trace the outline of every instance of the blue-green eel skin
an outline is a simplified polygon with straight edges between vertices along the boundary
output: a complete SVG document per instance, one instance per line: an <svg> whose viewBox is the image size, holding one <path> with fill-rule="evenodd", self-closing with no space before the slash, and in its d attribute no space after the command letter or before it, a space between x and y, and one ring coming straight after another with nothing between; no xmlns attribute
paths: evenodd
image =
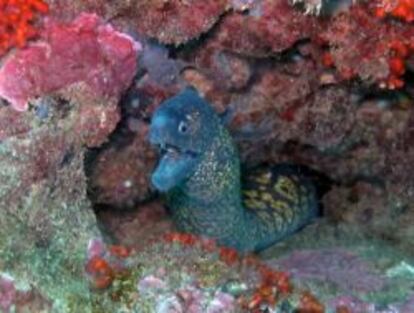
<svg viewBox="0 0 414 313"><path fill-rule="evenodd" d="M151 177L152 184L161 192L166 194L166 200L174 222L180 231L215 239L221 245L235 248L241 252L259 251L295 232L313 220L318 214L318 197L313 183L292 166L280 165L256 169L241 180L239 154L230 134L210 104L198 95L197 91L191 88L187 88L177 95L163 102L153 115L150 126L149 141L160 149L160 159Z"/></svg>

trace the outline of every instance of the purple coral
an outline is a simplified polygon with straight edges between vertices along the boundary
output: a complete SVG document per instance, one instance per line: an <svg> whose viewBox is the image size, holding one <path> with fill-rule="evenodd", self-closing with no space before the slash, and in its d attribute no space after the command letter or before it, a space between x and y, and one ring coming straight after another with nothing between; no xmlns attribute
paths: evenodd
<svg viewBox="0 0 414 313"><path fill-rule="evenodd" d="M304 250L294 252L288 256L278 260L275 262L285 270L291 272L294 277L300 280L314 280L330 282L343 290L348 292L352 291L362 293L366 293L381 290L385 285L385 280L381 275L376 273L374 269L369 266L369 264L356 255L343 249L338 248L336 249Z"/></svg>
<svg viewBox="0 0 414 313"><path fill-rule="evenodd" d="M139 292L144 294L146 293L153 292L159 290L164 289L168 286L167 285L165 281L155 276L151 275L149 275L140 280L137 285L137 288Z"/></svg>
<svg viewBox="0 0 414 313"><path fill-rule="evenodd" d="M232 312L235 308L235 299L232 295L225 293L221 292L217 292L214 298L211 302L207 309L207 313L221 313Z"/></svg>
<svg viewBox="0 0 414 313"><path fill-rule="evenodd" d="M350 312L355 313L405 313L407 312L397 310L399 309L393 307L381 309L377 308L375 304L366 302L352 296L341 296L330 301L329 305L327 306L333 309L342 307L347 308Z"/></svg>
<svg viewBox="0 0 414 313"><path fill-rule="evenodd" d="M101 257L107 252L107 248L105 244L101 238L92 238L94 239L90 239L90 240L87 247L87 258L88 260L92 259L96 257Z"/></svg>

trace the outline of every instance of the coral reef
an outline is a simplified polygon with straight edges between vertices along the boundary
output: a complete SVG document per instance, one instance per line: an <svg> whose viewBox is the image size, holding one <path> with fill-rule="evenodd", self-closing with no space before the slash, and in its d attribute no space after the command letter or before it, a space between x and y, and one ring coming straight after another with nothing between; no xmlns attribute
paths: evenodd
<svg viewBox="0 0 414 313"><path fill-rule="evenodd" d="M86 0L10 1L0 1L0 105L0 271L5 274L0 277L0 310L79 312L133 312L139 308L150 312L158 305L160 311L193 309L215 312L240 309L240 293L248 298L242 310L274 309L272 289L267 283L260 287L260 272L253 267L243 270L232 262L238 257L230 251L210 252L189 245L193 237L171 236L188 244L152 242L173 228L161 203L155 200L147 178L156 156L146 142L148 122L159 103L188 85L193 85L222 115L235 138L246 170L259 164L285 161L303 164L326 174L334 183L323 199L324 219L271 251L269 264L290 273L295 287L285 301L276 302L286 310L322 312L414 312L410 270L397 277L388 277L386 273L403 259L412 267L414 172L414 114L413 99L414 45L413 4L408 0L343 1L303 0L232 0L224 1L143 0L121 1ZM90 239L103 237L108 242L129 246L127 257L123 248L97 241L85 252ZM211 289L200 287L195 281L201 277L211 279ZM220 275L231 282L226 288L215 279ZM217 268L204 268L206 261L216 262ZM201 275L193 270L194 264L207 271Z"/></svg>
<svg viewBox="0 0 414 313"><path fill-rule="evenodd" d="M73 135L72 127L76 124L76 118L67 120L68 130L61 123L61 111L57 110L50 114L56 115L54 119L49 119L48 124L42 123L32 114L32 128L26 133L8 137L2 142L0 155L1 202L2 213L1 224L1 248L2 270L10 272L17 281L30 281L47 299L56 300L54 306L64 311L70 300L69 294L87 296L87 285L82 282L83 270L84 247L89 237L98 235L95 217L90 209L90 204L86 197L86 181L83 172L83 153L82 142ZM61 103L50 103L50 105L66 109Z"/></svg>
<svg viewBox="0 0 414 313"><path fill-rule="evenodd" d="M7 313L14 312L48 312L51 308L51 304L30 286L16 286L14 279L10 276L4 273L2 273L0 277L0 308L1 312Z"/></svg>
<svg viewBox="0 0 414 313"><path fill-rule="evenodd" d="M386 272L393 273L393 278L374 268L374 262L343 249L322 249L294 252L283 258L270 260L265 263L252 256L238 256L233 250L225 248L218 249L213 242L187 234L169 233L164 236L164 241L157 240L137 251L133 248L126 254L123 246L109 247L97 241L90 245L89 252L90 261L87 266L102 274L108 271L115 273L108 284L103 284L93 295L94 311L99 312L259 312L265 311L276 312L281 309L291 312L370 312L376 313L395 312L408 312L412 304L412 297L409 290L411 275L401 272L401 266L394 267ZM381 306L375 304L374 299L396 288L405 296L390 301L382 299ZM315 296L314 292L323 299L323 303Z"/></svg>
<svg viewBox="0 0 414 313"><path fill-rule="evenodd" d="M58 0L50 0L50 7L51 14L62 19L73 18L83 12L93 12L109 19L115 24L119 25L133 32L138 32L144 37L157 39L160 43L178 45L198 38L211 29L227 9L227 0L210 0L201 2L192 0L187 1L175 0L170 0L166 1L162 0L151 1L145 0L136 0L124 2L120 1L115 1L111 2L99 0L76 1Z"/></svg>
<svg viewBox="0 0 414 313"><path fill-rule="evenodd" d="M87 185L84 168L84 157L87 147L100 146L114 129L120 118L120 111L117 105L121 94L135 75L136 43L128 37L115 31L108 25L102 24L95 15L83 15L70 26L51 24L46 31L51 42L49 53L45 54L43 48L47 46L46 42L35 43L26 49L18 51L4 62L1 69L2 87L13 81L15 89L1 89L11 103L0 106L1 116L0 175L1 239L0 246L1 270L10 274L18 284L30 284L34 290L32 300L26 298L33 306L36 301L38 292L55 312L89 312L91 308L89 301L89 287L84 278L85 248L90 238L96 237L100 234L95 216L86 193ZM98 63L88 63L86 68L82 60L89 55L89 62L98 59ZM19 64L25 64L23 71L19 71ZM29 89L23 82L30 82ZM30 107L26 102L30 96ZM27 111L17 113L16 109ZM68 70L68 62L73 66ZM112 80L106 78L110 73ZM42 58L47 56L47 62Z"/></svg>
<svg viewBox="0 0 414 313"><path fill-rule="evenodd" d="M131 6L133 12L133 23L136 23L137 31L151 38L155 38L160 42L166 44L173 44L177 45L199 37L202 34L208 31L217 21L226 8L227 1L223 0L210 0L201 2L193 0L185 1L174 0L170 1L136 1Z"/></svg>
<svg viewBox="0 0 414 313"><path fill-rule="evenodd" d="M103 284L101 293L95 293L93 303L95 312L153 312L191 312L195 313L208 312L260 312L264 310L275 310L282 307L293 309L297 308L299 312L307 312L312 308L318 307L317 312L323 312L323 307L309 292L293 289L286 274L271 268L252 256L240 257L234 250L225 248L217 248L212 241L186 234L170 233L165 235L163 241L156 241L138 253L133 252L123 256L125 264L129 264L120 272L112 253L107 253L108 248L103 247L100 243L94 243L92 258L88 265L96 264L96 251L100 252L98 269L102 274L102 267L117 272L110 285Z"/></svg>

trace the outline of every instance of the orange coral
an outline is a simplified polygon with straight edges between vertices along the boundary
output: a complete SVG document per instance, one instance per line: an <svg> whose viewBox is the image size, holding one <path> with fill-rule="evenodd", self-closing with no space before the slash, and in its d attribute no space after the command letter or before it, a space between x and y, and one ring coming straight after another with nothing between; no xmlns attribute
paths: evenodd
<svg viewBox="0 0 414 313"><path fill-rule="evenodd" d="M165 241L170 243L174 242L184 244L182 245L193 246L198 240L198 238L192 234L175 232L171 232L164 235L164 239Z"/></svg>
<svg viewBox="0 0 414 313"><path fill-rule="evenodd" d="M239 261L239 256L236 250L232 248L231 248L224 247L220 248L220 259L226 263L228 265L232 265Z"/></svg>
<svg viewBox="0 0 414 313"><path fill-rule="evenodd" d="M301 297L300 301L300 305L298 309L298 313L322 313L326 312L324 307L313 295L308 292L304 292Z"/></svg>
<svg viewBox="0 0 414 313"><path fill-rule="evenodd" d="M91 282L92 286L96 289L104 289L109 287L112 283L114 278L114 274L113 270L109 264L106 260L100 257L94 257L88 261L85 268L87 273L91 275Z"/></svg>
<svg viewBox="0 0 414 313"><path fill-rule="evenodd" d="M387 82L383 83L382 87L390 89L398 89L404 86L404 81L402 77L405 73L406 69L405 60L409 55L410 53L414 52L414 48L407 44L397 40L392 41L390 44L391 58L388 60L389 64L390 74L388 78Z"/></svg>
<svg viewBox="0 0 414 313"><path fill-rule="evenodd" d="M35 24L39 16L47 13L49 8L47 4L42 0L0 0L0 55L6 52L10 49L16 46L19 47L23 47L29 39L33 38L37 34Z"/></svg>
<svg viewBox="0 0 414 313"><path fill-rule="evenodd" d="M407 22L414 22L414 0L381 0L378 4L375 10L375 15L382 18L389 15L399 18Z"/></svg>
<svg viewBox="0 0 414 313"><path fill-rule="evenodd" d="M262 277L263 282L265 285L272 286L276 286L279 292L283 294L287 294L291 292L292 291L292 287L290 283L289 276L286 272L284 272L276 271L272 269L265 265L260 265L258 269Z"/></svg>
<svg viewBox="0 0 414 313"><path fill-rule="evenodd" d="M94 256L88 260L85 266L85 270L89 277L89 281L92 288L99 290L105 289L110 287L116 277L127 275L128 271L123 264L117 261L124 259L129 257L132 251L127 247L119 245L111 245L108 250L109 254L102 256L98 255Z"/></svg>

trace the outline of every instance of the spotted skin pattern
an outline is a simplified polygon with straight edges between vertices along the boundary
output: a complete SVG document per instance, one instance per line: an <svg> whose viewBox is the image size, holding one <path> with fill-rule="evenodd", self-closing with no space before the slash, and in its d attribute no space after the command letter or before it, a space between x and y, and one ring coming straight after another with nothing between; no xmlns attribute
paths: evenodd
<svg viewBox="0 0 414 313"><path fill-rule="evenodd" d="M159 185L165 175L172 186L166 192L166 200L176 226L182 231L216 239L222 245L233 247L241 251L256 251L261 250L295 232L307 224L318 215L318 202L314 184L297 167L285 164L259 168L249 172L241 179L239 157L237 149L229 133L208 103L193 90L187 89L162 104L154 114L150 128L150 141L154 144L175 147L174 157L164 157L166 166L160 165L153 171ZM188 125L191 131L189 136L182 136L174 130L187 116L192 116L192 124ZM187 151L192 151L194 155L185 168L186 174L181 173L182 164L181 160L189 156ZM177 181L172 180L168 173L178 171ZM204 140L198 140L202 135ZM180 162L180 167L175 167Z"/></svg>
<svg viewBox="0 0 414 313"><path fill-rule="evenodd" d="M250 172L243 180L242 188L243 204L246 210L256 214L261 223L264 225L264 233L272 233L270 232L289 234L291 230L298 229L305 225L307 215L310 219L317 216L317 203L314 186L311 181L294 166L285 164L259 168Z"/></svg>

